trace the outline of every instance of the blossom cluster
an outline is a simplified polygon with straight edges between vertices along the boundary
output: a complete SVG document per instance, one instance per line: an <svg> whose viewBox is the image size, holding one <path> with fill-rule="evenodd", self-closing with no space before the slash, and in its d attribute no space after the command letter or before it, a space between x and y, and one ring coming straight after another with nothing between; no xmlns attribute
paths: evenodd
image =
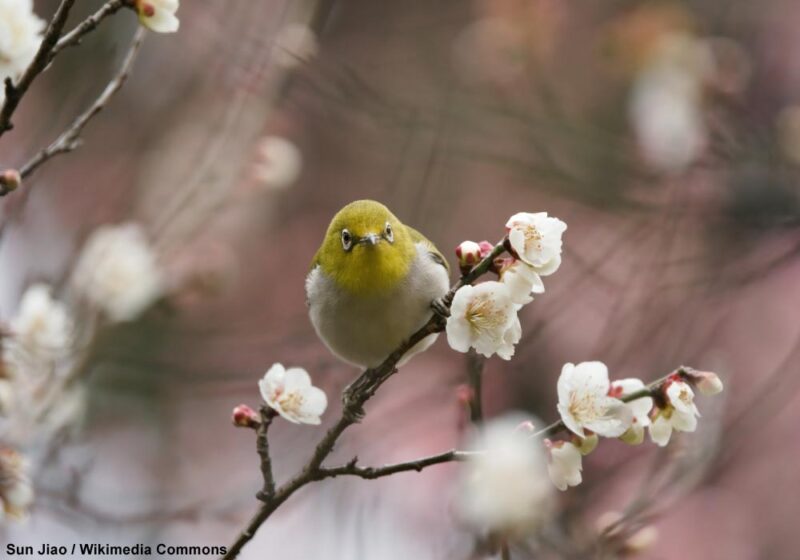
<svg viewBox="0 0 800 560"><path fill-rule="evenodd" d="M0 84L10 77L14 81L18 80L36 55L42 40L42 32L45 27L45 22L33 13L33 0L0 0ZM5 87L0 87L0 104L4 101Z"/></svg>
<svg viewBox="0 0 800 560"><path fill-rule="evenodd" d="M516 213L506 223L506 245L511 254L511 258L497 258L491 267L499 275L499 281L489 281L474 285L466 285L457 290L454 296L446 326L447 339L450 346L460 352L467 352L470 348L487 357L496 354L507 361L512 357L522 334L518 311L533 300L532 294L544 294L545 288L541 277L550 275L557 271L561 263L562 235L568 226L562 221L542 213ZM462 272L466 273L476 264L492 252L493 246L487 242L477 243L465 240L456 250Z"/></svg>
<svg viewBox="0 0 800 560"><path fill-rule="evenodd" d="M516 495L511 489L533 485L544 478L544 467L523 472L509 473L518 465L544 464L553 486L563 491L582 482L583 458L597 447L600 437L615 438L632 445L640 444L644 440L645 430L649 430L651 440L659 446L667 445L673 431L694 432L697 426L698 410L694 400L694 388L706 396L722 392L723 384L715 373L681 368L663 380L647 387L640 379L630 378L611 381L605 364L595 361L564 365L557 386L560 423L536 434L528 423L519 424L516 430L508 427L503 419L488 422L481 439L484 451L468 460L463 473L458 502L462 516L474 523L479 519L489 531L512 534L521 526L531 526L533 519L541 519L536 513L550 508L550 499L546 492L537 492L538 501L530 500L533 490ZM540 438L544 435L564 430L569 434L564 438ZM475 481L480 481L481 487L475 488ZM518 434L528 432L524 439ZM497 425L506 427L498 431Z"/></svg>

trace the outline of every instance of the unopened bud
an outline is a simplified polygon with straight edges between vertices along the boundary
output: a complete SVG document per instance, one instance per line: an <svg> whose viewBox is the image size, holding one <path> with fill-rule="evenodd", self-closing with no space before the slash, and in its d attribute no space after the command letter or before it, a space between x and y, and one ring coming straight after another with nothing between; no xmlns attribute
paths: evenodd
<svg viewBox="0 0 800 560"><path fill-rule="evenodd" d="M719 394L723 389L723 383L717 374L707 371L700 371L689 368L685 368L683 371L685 377L689 383L693 385L699 390L701 394L709 396Z"/></svg>
<svg viewBox="0 0 800 560"><path fill-rule="evenodd" d="M625 551L629 554L639 554L647 550L655 543L658 538L658 532L656 528L650 525L648 525L639 530L627 539L625 543Z"/></svg>
<svg viewBox="0 0 800 560"><path fill-rule="evenodd" d="M233 409L232 416L232 421L235 426L256 429L261 423L258 413L248 406L243 404L240 404Z"/></svg>
<svg viewBox="0 0 800 560"><path fill-rule="evenodd" d="M535 431L535 426L532 421L522 421L516 426L515 431L529 434L533 434Z"/></svg>
<svg viewBox="0 0 800 560"><path fill-rule="evenodd" d="M22 179L20 173L15 169L6 169L0 176L0 196L11 192L19 188L22 183Z"/></svg>
<svg viewBox="0 0 800 560"><path fill-rule="evenodd" d="M466 273L482 259L480 246L478 243L471 241L464 241L456 247L455 251L462 273Z"/></svg>
<svg viewBox="0 0 800 560"><path fill-rule="evenodd" d="M490 254L494 249L494 245L488 241L484 240L484 241L479 242L478 246L479 244L481 254L481 258L484 258Z"/></svg>
<svg viewBox="0 0 800 560"><path fill-rule="evenodd" d="M472 387L466 384L462 384L456 387L456 397L459 403L465 406L469 406L470 402L473 400L475 393Z"/></svg>
<svg viewBox="0 0 800 560"><path fill-rule="evenodd" d="M573 443L580 453L585 456L591 453L597 446L599 442L599 438L596 434L592 433L587 435L583 438L577 437L573 438Z"/></svg>

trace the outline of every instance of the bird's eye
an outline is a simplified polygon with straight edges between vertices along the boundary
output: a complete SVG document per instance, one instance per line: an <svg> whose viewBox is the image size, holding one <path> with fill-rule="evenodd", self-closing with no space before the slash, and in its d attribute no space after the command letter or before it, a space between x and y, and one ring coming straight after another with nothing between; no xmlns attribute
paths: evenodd
<svg viewBox="0 0 800 560"><path fill-rule="evenodd" d="M390 242L390 243L393 242L393 230L391 224L387 222L385 227L385 231L384 233L386 240Z"/></svg>
<svg viewBox="0 0 800 560"><path fill-rule="evenodd" d="M341 233L341 239L342 245L345 251L349 251L352 247L353 240L352 235L347 229L343 229Z"/></svg>

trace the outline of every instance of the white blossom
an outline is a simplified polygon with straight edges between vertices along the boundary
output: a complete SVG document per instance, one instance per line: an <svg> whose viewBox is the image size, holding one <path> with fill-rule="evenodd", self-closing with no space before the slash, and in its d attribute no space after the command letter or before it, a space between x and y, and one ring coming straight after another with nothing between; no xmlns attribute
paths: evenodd
<svg viewBox="0 0 800 560"><path fill-rule="evenodd" d="M162 295L163 285L161 274L156 261L156 257L139 225L129 223L120 225L99 227L88 239L76 266L74 277L74 284L79 293L91 304L104 312L111 321L117 322L134 320Z"/></svg>
<svg viewBox="0 0 800 560"><path fill-rule="evenodd" d="M34 14L32 0L0 0L0 85L7 77L16 81L24 72L35 56L42 41L42 32L46 23ZM0 104L4 100L5 87L0 86Z"/></svg>
<svg viewBox="0 0 800 560"><path fill-rule="evenodd" d="M322 390L312 385L309 374L303 368L293 368L285 369L283 365L276 363L267 372L259 382L259 388L263 399L268 405L284 418L290 422L316 425L321 423L320 417L327 407L327 397Z"/></svg>
<svg viewBox="0 0 800 560"><path fill-rule="evenodd" d="M44 359L54 359L66 351L73 339L74 323L66 306L52 298L50 287L44 284L33 284L24 293L17 313L10 322L11 338L9 345L10 349L21 358Z"/></svg>
<svg viewBox="0 0 800 560"><path fill-rule="evenodd" d="M702 90L703 80L710 70L711 60L707 47L697 40L685 35L675 34L662 39L651 61L636 79L633 86L630 103L630 116L639 145L645 160L656 169L669 172L680 172L696 159L705 143L707 134L702 112Z"/></svg>
<svg viewBox="0 0 800 560"><path fill-rule="evenodd" d="M295 144L285 138L278 136L267 136L260 141L258 149L259 153L255 168L255 178L268 188L280 190L288 187L297 181L302 169L302 154Z"/></svg>
<svg viewBox="0 0 800 560"><path fill-rule="evenodd" d="M517 307L512 300L507 286L499 282L489 281L474 286L468 285L459 289L454 296L446 326L447 339L452 348L460 352L467 352L470 348L487 357L496 354L503 359L509 360L514 355L514 345L521 339L521 327L517 313Z"/></svg>
<svg viewBox="0 0 800 560"><path fill-rule="evenodd" d="M20 520L25 518L33 502L34 495L28 474L28 463L22 455L9 448L0 448L0 501L1 511L11 519Z"/></svg>
<svg viewBox="0 0 800 560"><path fill-rule="evenodd" d="M536 273L541 276L546 276L555 272L561 264L562 236L567 227L565 223L557 218L551 217L545 212L538 213L518 213L512 216L505 225L508 230L508 239L513 250L521 260L533 267Z"/></svg>
<svg viewBox="0 0 800 560"><path fill-rule="evenodd" d="M667 445L674 430L685 432L695 432L697 425L697 419L700 415L694 401L694 394L690 386L683 381L669 380L665 392L667 403L666 408L657 411L650 427L650 435L653 442L662 447Z"/></svg>
<svg viewBox="0 0 800 560"><path fill-rule="evenodd" d="M645 428L650 425L650 419L649 414L653 406L653 399L650 397L643 397L627 403L627 407L631 410L632 416L631 426L620 438L627 443L635 445L641 443L644 438ZM642 380L634 378L626 378L628 379L616 380L611 383L610 396L618 398L630 395L647 387Z"/></svg>
<svg viewBox="0 0 800 560"><path fill-rule="evenodd" d="M544 293L545 288L540 276L536 272L534 268L521 260L515 260L510 265L502 269L500 277L501 282L508 287L512 301L518 305L524 305L534 300L531 294L539 294Z"/></svg>
<svg viewBox="0 0 800 560"><path fill-rule="evenodd" d="M570 363L564 365L557 384L558 398L558 410L564 423L569 430L581 437L586 437L585 428L605 437L619 437L631 426L632 412L623 402L608 395L610 387L607 367L601 362L594 362L584 362L577 365Z"/></svg>
<svg viewBox="0 0 800 560"><path fill-rule="evenodd" d="M572 442L561 441L551 442L547 439L545 443L549 450L548 473L552 482L559 490L564 491L571 486L576 486L582 482L582 454L579 449Z"/></svg>
<svg viewBox="0 0 800 560"><path fill-rule="evenodd" d="M553 496L552 489L545 475L545 459L541 448L524 431L515 429L519 419L502 418L488 421L474 437L468 449L476 450L463 465L458 479L455 506L459 518L473 529L508 535L517 532L528 533L542 524L550 516Z"/></svg>
<svg viewBox="0 0 800 560"><path fill-rule="evenodd" d="M136 0L135 4L140 21L142 25L155 32L162 33L172 33L178 31L180 22L176 15L179 5L179 0Z"/></svg>
<svg viewBox="0 0 800 560"><path fill-rule="evenodd" d="M317 38L313 30L306 25L299 23L295 23L287 25L279 31L274 42L273 61L279 66L286 69L291 69L314 58L317 54L319 49Z"/></svg>

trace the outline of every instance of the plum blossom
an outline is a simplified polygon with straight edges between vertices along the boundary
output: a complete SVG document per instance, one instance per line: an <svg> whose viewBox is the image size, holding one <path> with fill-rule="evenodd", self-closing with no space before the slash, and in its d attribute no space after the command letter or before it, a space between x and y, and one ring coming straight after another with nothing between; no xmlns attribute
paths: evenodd
<svg viewBox="0 0 800 560"><path fill-rule="evenodd" d="M667 445L674 430L685 432L695 432L697 425L697 419L700 415L694 401L694 393L688 383L675 379L671 379L666 382L664 393L667 404L665 408L655 410L650 428L650 435L653 442L662 447Z"/></svg>
<svg viewBox="0 0 800 560"><path fill-rule="evenodd" d="M507 535L519 532L527 534L546 521L552 510L553 491L545 476L545 459L541 448L533 443L526 431L515 429L519 422L519 418L505 417L488 421L474 437L468 448L478 450L464 463L457 482L457 496L455 504L458 517L466 524L474 529Z"/></svg>
<svg viewBox="0 0 800 560"><path fill-rule="evenodd" d="M318 425L321 421L320 417L327 407L327 397L322 390L312 385L309 374L303 368L293 368L285 369L283 365L276 363L267 372L259 382L259 387L262 397L267 404L285 419L293 423Z"/></svg>
<svg viewBox="0 0 800 560"><path fill-rule="evenodd" d="M0 85L4 82L7 77L15 81L22 75L37 53L42 40L42 32L45 27L45 22L34 14L32 0L0 0ZM5 88L0 86L0 104L4 100Z"/></svg>
<svg viewBox="0 0 800 560"><path fill-rule="evenodd" d="M175 15L179 7L179 0L135 0L135 7L139 16L140 23L144 26L153 31L159 33L172 33L178 31L180 22L176 15Z"/></svg>
<svg viewBox="0 0 800 560"><path fill-rule="evenodd" d="M559 490L564 491L571 486L576 486L582 482L582 454L579 449L573 443L564 441L555 441L545 440L545 445L549 451L548 472L550 478L552 482Z"/></svg>
<svg viewBox="0 0 800 560"><path fill-rule="evenodd" d="M9 349L15 354L22 354L17 357L51 360L61 355L68 349L73 337L74 323L66 306L52 298L50 287L44 284L34 284L27 288L23 296L17 313L10 322L11 338Z"/></svg>
<svg viewBox="0 0 800 560"><path fill-rule="evenodd" d="M93 306L103 311L112 322L121 322L135 319L162 295L163 283L154 252L148 243L142 228L138 224L127 223L120 225L99 227L88 239L76 266L73 280L77 291Z"/></svg>
<svg viewBox="0 0 800 560"><path fill-rule="evenodd" d="M508 241L519 259L531 266L538 275L546 276L555 272L561 264L562 236L567 227L565 223L557 218L551 217L545 212L538 213L517 213L510 218L506 224L508 232Z"/></svg>
<svg viewBox="0 0 800 560"><path fill-rule="evenodd" d="M711 396L721 393L724 387L722 382L718 375L709 371L701 371L690 368L682 368L682 372L685 378L690 384L698 389L702 395Z"/></svg>
<svg viewBox="0 0 800 560"><path fill-rule="evenodd" d="M539 294L544 293L545 288L540 276L536 272L534 268L523 261L515 259L500 271L500 281L508 287L513 302L518 305L524 305L529 303L534 300L531 294Z"/></svg>
<svg viewBox="0 0 800 560"><path fill-rule="evenodd" d="M643 442L645 429L650 425L650 421L649 414L653 406L653 399L649 397L643 397L627 403L628 408L631 410L632 416L631 426L620 438L628 444L637 445ZM642 380L634 378L612 381L609 395L616 398L621 398L632 394L646 387Z"/></svg>
<svg viewBox="0 0 800 560"><path fill-rule="evenodd" d="M610 387L607 367L601 362L584 362L577 365L570 363L564 365L557 384L558 398L558 410L565 425L569 430L582 438L587 437L584 428L605 437L619 437L630 427L633 415L630 409L621 401L608 395Z"/></svg>
<svg viewBox="0 0 800 560"><path fill-rule="evenodd" d="M20 453L10 448L0 448L0 507L0 514L4 513L8 517L15 520L21 520L25 519L34 499L34 495L28 473L28 463Z"/></svg>
<svg viewBox="0 0 800 560"><path fill-rule="evenodd" d="M302 170L302 154L295 144L285 138L278 136L266 136L260 142L258 148L258 160L255 167L255 178L266 187L270 189L282 190L296 182Z"/></svg>
<svg viewBox="0 0 800 560"><path fill-rule="evenodd" d="M460 352L467 352L471 347L487 358L495 354L508 361L514 354L514 345L521 339L521 327L514 302L506 285L495 281L488 281L475 286L467 285L459 289L454 296L446 326L446 330L448 342L453 349Z"/></svg>

